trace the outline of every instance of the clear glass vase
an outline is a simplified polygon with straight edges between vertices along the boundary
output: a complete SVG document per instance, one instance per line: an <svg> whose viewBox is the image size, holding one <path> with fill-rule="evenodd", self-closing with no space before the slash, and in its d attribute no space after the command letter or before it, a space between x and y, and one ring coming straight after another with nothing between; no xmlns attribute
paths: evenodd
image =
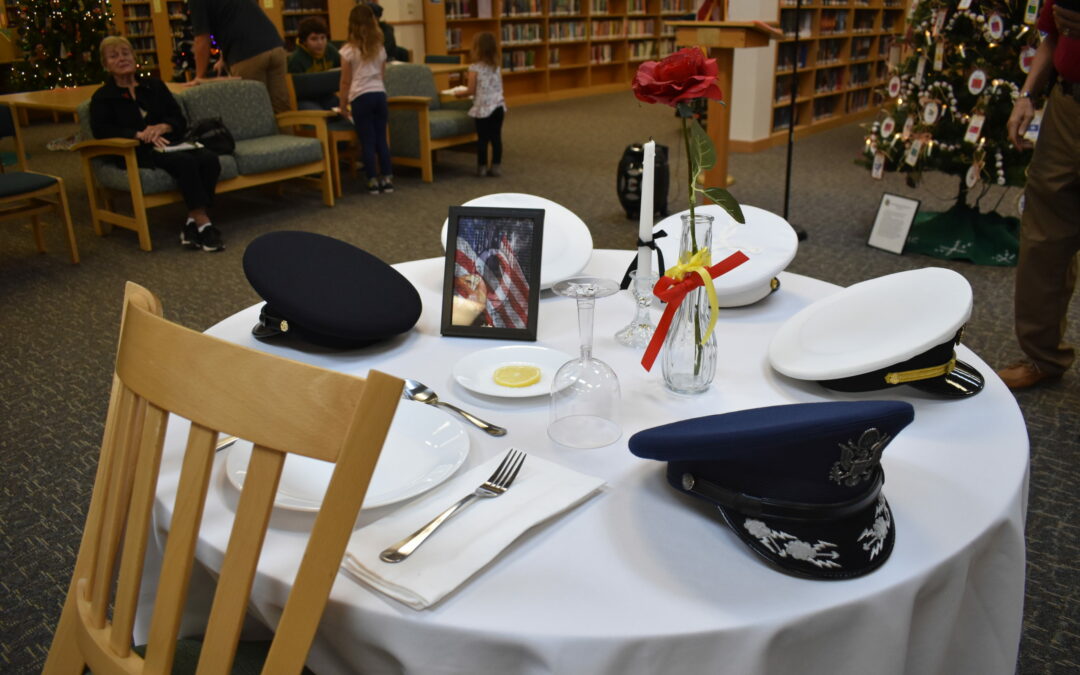
<svg viewBox="0 0 1080 675"><path fill-rule="evenodd" d="M697 394L706 391L714 379L717 359L717 344L714 332L702 345L700 339L708 326L710 309L707 293L704 288L698 288L688 293L677 310L664 342L660 358L664 383L669 390L682 394ZM698 250L704 247L711 247L713 220L711 215L696 213L692 228L690 215L682 215L683 228L680 244L679 262L684 263Z"/></svg>

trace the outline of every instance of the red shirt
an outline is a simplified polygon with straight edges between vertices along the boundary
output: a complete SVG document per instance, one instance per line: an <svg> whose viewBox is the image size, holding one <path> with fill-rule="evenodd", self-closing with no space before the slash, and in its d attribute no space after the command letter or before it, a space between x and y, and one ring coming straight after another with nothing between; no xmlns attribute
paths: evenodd
<svg viewBox="0 0 1080 675"><path fill-rule="evenodd" d="M1054 67L1063 79L1073 83L1080 83L1080 38L1064 36L1060 35L1054 20L1052 9L1056 0L1046 0L1039 17L1037 24L1038 30L1058 39L1053 56Z"/></svg>

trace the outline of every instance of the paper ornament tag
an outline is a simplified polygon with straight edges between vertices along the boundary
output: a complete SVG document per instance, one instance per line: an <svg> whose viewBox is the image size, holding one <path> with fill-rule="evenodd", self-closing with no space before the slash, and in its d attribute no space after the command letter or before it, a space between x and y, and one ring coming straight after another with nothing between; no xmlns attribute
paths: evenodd
<svg viewBox="0 0 1080 675"><path fill-rule="evenodd" d="M935 44L933 66L934 71L939 71L943 70L944 64L944 57L946 49L945 42L942 40L938 40Z"/></svg>
<svg viewBox="0 0 1080 675"><path fill-rule="evenodd" d="M1026 74L1030 72L1036 51L1035 47L1027 46L1022 49L1020 53L1019 60L1021 70Z"/></svg>
<svg viewBox="0 0 1080 675"><path fill-rule="evenodd" d="M889 46L888 63L893 66L898 66L900 62L902 51L900 45L896 44L893 44Z"/></svg>
<svg viewBox="0 0 1080 675"><path fill-rule="evenodd" d="M1018 214L1022 215L1025 209L1026 205L1026 193L1022 190L1017 200L1017 210Z"/></svg>
<svg viewBox="0 0 1080 675"><path fill-rule="evenodd" d="M973 95L978 95L985 89L987 82L987 78L985 72L981 69L975 69L971 74L968 79L967 85L970 93Z"/></svg>
<svg viewBox="0 0 1080 675"><path fill-rule="evenodd" d="M921 85L923 81L924 75L926 70L927 58L923 56L918 59L916 72L914 78L915 85Z"/></svg>
<svg viewBox="0 0 1080 675"><path fill-rule="evenodd" d="M936 37L936 36L940 35L944 27L947 17L948 12L944 7L935 11L932 35Z"/></svg>
<svg viewBox="0 0 1080 675"><path fill-rule="evenodd" d="M977 163L971 165L967 171L965 178L965 183L968 188L973 188L978 182L980 178L981 168L981 164Z"/></svg>
<svg viewBox="0 0 1080 675"><path fill-rule="evenodd" d="M985 120L985 116L981 114L973 114L970 119L964 138L965 141L973 144L978 142Z"/></svg>
<svg viewBox="0 0 1080 675"><path fill-rule="evenodd" d="M872 167L872 178L879 180L883 178L884 167L885 163L885 155L879 152L875 154Z"/></svg>
<svg viewBox="0 0 1080 675"><path fill-rule="evenodd" d="M1023 135L1024 139L1034 143L1037 141L1043 117L1043 110L1036 110L1030 123L1027 130Z"/></svg>
<svg viewBox="0 0 1080 675"><path fill-rule="evenodd" d="M1028 25L1035 25L1037 20L1039 3L1039 0L1027 0L1024 17L1024 23Z"/></svg>
<svg viewBox="0 0 1080 675"><path fill-rule="evenodd" d="M895 98L899 96L902 84L899 76L893 76L888 83L888 93L890 98Z"/></svg>
<svg viewBox="0 0 1080 675"><path fill-rule="evenodd" d="M927 101L923 108L922 118L924 123L928 125L932 125L936 123L940 115L940 106L937 101L930 100L932 101Z"/></svg>
<svg viewBox="0 0 1080 675"><path fill-rule="evenodd" d="M913 116L908 116L905 121L902 132L901 136L903 140L907 140L912 136L914 128L915 121Z"/></svg>
<svg viewBox="0 0 1080 675"><path fill-rule="evenodd" d="M959 10L966 10L970 8L972 0L960 0L958 7Z"/></svg>
<svg viewBox="0 0 1080 675"><path fill-rule="evenodd" d="M905 159L906 163L911 166L916 166L923 143L921 139L914 139L912 142L907 151Z"/></svg>
<svg viewBox="0 0 1080 675"><path fill-rule="evenodd" d="M995 40L999 40L1003 37L1005 28L1004 20L999 13L992 13L987 20L987 29L990 37Z"/></svg>
<svg viewBox="0 0 1080 675"><path fill-rule="evenodd" d="M882 122L880 128L880 134L884 139L890 136L895 132L896 124L895 119L891 116L887 116Z"/></svg>

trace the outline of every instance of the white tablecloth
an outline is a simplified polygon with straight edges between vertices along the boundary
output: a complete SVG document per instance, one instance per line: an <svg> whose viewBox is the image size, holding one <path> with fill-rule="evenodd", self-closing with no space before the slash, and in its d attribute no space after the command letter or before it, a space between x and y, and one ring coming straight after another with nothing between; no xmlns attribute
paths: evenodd
<svg viewBox="0 0 1080 675"><path fill-rule="evenodd" d="M451 380L456 359L497 342L438 336L443 259L429 259L396 266L419 288L425 309L416 329L395 341L352 353L302 352L256 341L250 334L260 308L253 306L215 325L208 333L270 352L362 376L371 368L423 380L443 397L511 430L505 438L491 438L470 426L472 449L466 469L512 446L607 480L605 491L584 506L526 535L462 588L431 610L413 611L340 574L308 664L319 673L609 673L613 675L700 673L1013 673L1021 627L1025 560L1023 528L1027 485L1028 439L1016 401L983 361L961 346L961 356L989 378L984 392L968 400L935 400L908 388L858 398L904 398L915 405L915 419L888 447L882 460L897 530L895 552L881 569L860 579L810 582L769 569L724 526L714 507L676 492L665 483L662 464L632 456L625 440L638 430L683 418L775 404L856 398L776 375L765 358L769 338L789 315L839 288L801 275L782 274L782 290L754 306L723 311L718 325L719 367L710 392L694 398L675 396L662 387L658 364L651 375L639 366L640 352L617 345L612 336L634 313L626 292L597 302L595 355L614 366L622 385L624 437L610 447L572 451L546 438L547 398L500 399L471 394ZM253 594L253 610L269 625L275 625L312 521L311 515L275 509ZM222 474L223 456L219 456L200 539L199 558L211 571L220 564L237 496ZM574 301L545 293L540 305L538 343L574 353L579 345ZM158 506L159 528L167 526L178 471L177 450L169 449L164 460ZM618 279L634 253L596 250L585 272ZM386 513L392 506L361 513L361 525Z"/></svg>

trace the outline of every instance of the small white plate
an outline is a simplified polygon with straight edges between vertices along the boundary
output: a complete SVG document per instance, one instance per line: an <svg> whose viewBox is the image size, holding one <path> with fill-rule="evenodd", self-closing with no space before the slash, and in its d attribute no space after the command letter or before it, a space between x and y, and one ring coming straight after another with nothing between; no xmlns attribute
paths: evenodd
<svg viewBox="0 0 1080 675"><path fill-rule="evenodd" d="M363 508L373 508L395 503L422 494L450 478L466 459L469 451L469 438L464 426L445 412L421 403L402 401L399 405L363 503ZM319 509L333 470L332 463L296 455L289 455L286 459L274 504L284 509L311 512ZM229 451L226 460L226 476L237 489L242 488L252 450L252 443L239 440Z"/></svg>
<svg viewBox="0 0 1080 675"><path fill-rule="evenodd" d="M543 209L545 213L543 228L540 280L541 289L547 289L557 282L577 275L588 265L593 249L593 241L587 225L575 214L564 206L542 197L518 193L498 193L484 196L465 202L462 206L475 206L509 208L528 208ZM442 246L446 249L447 223L445 220L441 232Z"/></svg>
<svg viewBox="0 0 1080 675"><path fill-rule="evenodd" d="M546 347L521 345L498 347L474 352L462 358L454 365L452 372L454 379L465 388L480 394L501 397L516 398L546 395L550 393L552 380L560 367L575 357L564 352ZM535 384L518 388L501 386L494 382L493 376L495 369L508 365L533 365L541 370L541 379Z"/></svg>

